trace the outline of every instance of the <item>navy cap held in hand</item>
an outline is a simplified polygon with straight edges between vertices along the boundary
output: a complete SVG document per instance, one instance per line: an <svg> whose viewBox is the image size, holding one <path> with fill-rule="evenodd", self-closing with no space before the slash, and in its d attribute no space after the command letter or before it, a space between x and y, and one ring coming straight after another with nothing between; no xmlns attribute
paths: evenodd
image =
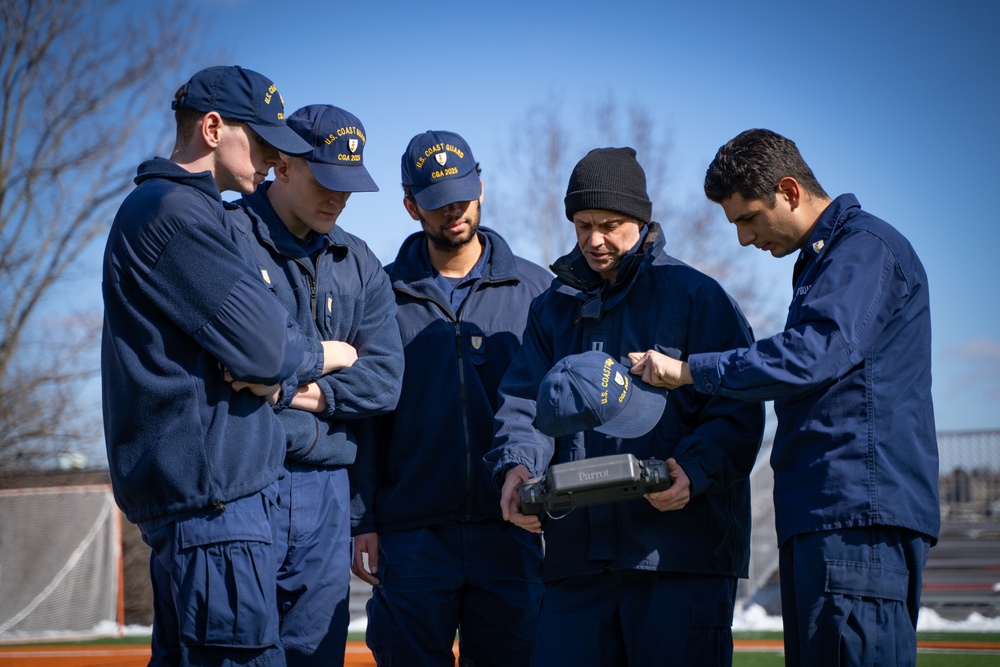
<svg viewBox="0 0 1000 667"><path fill-rule="evenodd" d="M644 435L654 428L662 416L666 403L666 390L652 386L629 374L629 369L603 352L590 351L566 357L556 363L543 379L537 395L535 426L544 434L555 437L591 430L615 437L634 438Z"/></svg>

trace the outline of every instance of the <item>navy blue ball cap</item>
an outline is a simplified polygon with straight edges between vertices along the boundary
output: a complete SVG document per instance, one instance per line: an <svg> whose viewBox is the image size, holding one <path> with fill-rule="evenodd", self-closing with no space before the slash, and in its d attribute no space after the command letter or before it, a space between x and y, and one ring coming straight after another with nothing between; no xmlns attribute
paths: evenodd
<svg viewBox="0 0 1000 667"><path fill-rule="evenodd" d="M257 72L237 66L213 66L197 72L184 86L171 105L173 109L183 108L206 113L214 111L225 119L245 122L270 145L289 155L305 155L312 148L285 124L283 100L273 82Z"/></svg>
<svg viewBox="0 0 1000 667"><path fill-rule="evenodd" d="M593 430L613 437L636 438L644 435L654 428L661 418L666 404L666 390L649 385L629 373L629 369L603 352L590 351L566 357L556 363L543 379L537 395L535 426L543 433L552 437L559 437L589 430Z"/></svg>
<svg viewBox="0 0 1000 667"><path fill-rule="evenodd" d="M401 160L402 183L410 187L418 204L425 210L435 210L456 202L477 200L482 192L480 179L476 169L476 161L469 146L462 137L455 133L446 131L428 131L412 138Z"/></svg>
<svg viewBox="0 0 1000 667"><path fill-rule="evenodd" d="M315 178L323 187L336 192L375 192L380 190L363 164L363 153L366 142L366 131L360 120L348 111L331 105L310 105L297 110L288 117L287 124L293 131L311 146L312 150L305 158Z"/></svg>

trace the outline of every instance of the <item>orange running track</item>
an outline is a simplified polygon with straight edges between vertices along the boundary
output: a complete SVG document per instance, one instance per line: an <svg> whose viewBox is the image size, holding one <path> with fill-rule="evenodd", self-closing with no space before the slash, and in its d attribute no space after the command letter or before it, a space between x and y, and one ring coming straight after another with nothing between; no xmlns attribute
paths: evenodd
<svg viewBox="0 0 1000 667"><path fill-rule="evenodd" d="M0 667L145 667L150 659L150 650L148 645L127 644L91 644L87 645L6 646L0 645ZM375 667L375 661L364 642L349 642L345 657L345 667Z"/></svg>

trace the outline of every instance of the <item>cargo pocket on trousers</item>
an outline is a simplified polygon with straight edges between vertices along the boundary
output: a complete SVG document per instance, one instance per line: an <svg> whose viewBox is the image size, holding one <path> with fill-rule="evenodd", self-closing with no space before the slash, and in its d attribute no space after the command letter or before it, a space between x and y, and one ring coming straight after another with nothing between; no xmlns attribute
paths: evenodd
<svg viewBox="0 0 1000 667"><path fill-rule="evenodd" d="M195 517L178 522L177 579L179 602L186 606L178 609L181 636L188 644L240 648L261 648L279 643L276 597L276 558L271 547L271 528L264 505L268 500L256 494L228 504L223 512Z"/></svg>
<svg viewBox="0 0 1000 667"><path fill-rule="evenodd" d="M825 590L829 593L906 602L910 574L904 569L886 567L872 563L853 561L827 561Z"/></svg>
<svg viewBox="0 0 1000 667"><path fill-rule="evenodd" d="M692 605L692 627L706 627L727 628L732 626L734 614L734 604L728 600L693 600Z"/></svg>
<svg viewBox="0 0 1000 667"><path fill-rule="evenodd" d="M855 561L826 561L825 591L828 597L819 623L826 623L836 633L824 642L824 657L834 664L897 664L889 655L896 655L889 647L906 634L892 632L893 627L884 625L886 621L898 616L907 596L909 574L905 569L886 567L874 563ZM878 645L870 640L879 636Z"/></svg>

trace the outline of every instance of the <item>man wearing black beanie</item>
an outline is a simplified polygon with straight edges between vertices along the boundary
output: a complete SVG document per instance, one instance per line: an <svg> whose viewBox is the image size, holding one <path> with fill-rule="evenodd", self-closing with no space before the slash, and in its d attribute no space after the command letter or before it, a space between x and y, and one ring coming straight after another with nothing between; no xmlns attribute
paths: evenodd
<svg viewBox="0 0 1000 667"><path fill-rule="evenodd" d="M661 226L653 221L644 172L632 147L592 149L573 169L565 197L566 215L576 228L578 246L551 266L558 280L533 302L521 349L500 386L496 439L486 459L502 492L501 507L505 519L533 533L544 531L546 550L542 568L546 586L538 626L532 664L584 666L662 664L665 646L676 664L732 665L732 618L738 577L748 577L750 521L749 475L760 445L764 422L763 406L695 392L689 387L668 393L663 415L650 432L635 438L613 437L593 430L549 439L535 427L535 415L551 406L535 403L543 376L562 358L596 349L629 367L628 353L638 349L660 349L676 357L751 343L751 329L734 301L715 281L666 253ZM518 488L526 479L545 474L550 464L627 452L639 459L666 460L672 487L639 499L572 509L558 520L521 513ZM615 376L606 379L608 384L642 380ZM622 393L610 386L607 401Z"/></svg>
<svg viewBox="0 0 1000 667"><path fill-rule="evenodd" d="M632 147L593 149L577 165L571 174L565 200L567 218L572 222L574 213L586 209L601 209L615 211L645 223L650 221L652 205L646 192L646 180L644 171L636 160L636 152Z"/></svg>

